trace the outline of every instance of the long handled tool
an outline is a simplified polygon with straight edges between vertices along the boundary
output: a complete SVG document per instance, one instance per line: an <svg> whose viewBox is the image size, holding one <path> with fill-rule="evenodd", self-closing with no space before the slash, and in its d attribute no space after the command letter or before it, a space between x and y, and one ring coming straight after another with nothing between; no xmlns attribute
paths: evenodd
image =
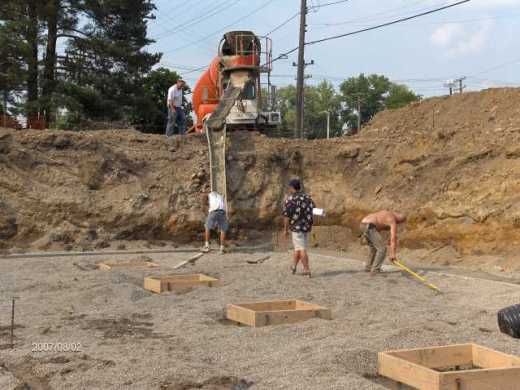
<svg viewBox="0 0 520 390"><path fill-rule="evenodd" d="M420 281L430 288L440 293L441 292L438 287L430 283L423 277L418 274L400 262L396 260L392 263L394 264Z"/></svg>

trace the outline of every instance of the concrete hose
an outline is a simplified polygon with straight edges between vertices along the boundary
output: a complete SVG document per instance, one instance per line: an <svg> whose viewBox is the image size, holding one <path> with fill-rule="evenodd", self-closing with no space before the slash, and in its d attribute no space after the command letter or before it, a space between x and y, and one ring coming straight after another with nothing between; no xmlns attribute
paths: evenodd
<svg viewBox="0 0 520 390"><path fill-rule="evenodd" d="M503 309L498 312L498 324L501 332L510 336L514 338L520 338L520 303Z"/></svg>

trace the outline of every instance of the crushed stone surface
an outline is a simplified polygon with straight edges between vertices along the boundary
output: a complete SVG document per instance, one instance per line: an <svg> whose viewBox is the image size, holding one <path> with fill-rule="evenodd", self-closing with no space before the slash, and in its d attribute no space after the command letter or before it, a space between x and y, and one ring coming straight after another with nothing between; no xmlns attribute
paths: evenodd
<svg viewBox="0 0 520 390"><path fill-rule="evenodd" d="M161 267L152 269L138 268L103 271L95 269L95 263L105 260L131 260L131 256L90 257L81 259L82 270L76 266L78 259L60 258L0 260L1 319L9 319L11 295L17 295L16 314L15 349L1 348L0 353L0 382L6 390L27 382L42 389L192 389L388 389L391 383L377 375L377 353L381 351L474 342L503 352L520 355L520 344L499 332L496 322L496 311L520 301L520 286L488 280L454 276L448 277L435 272L424 272L425 276L444 292L440 295L398 272L388 272L386 276L371 277L362 271L362 263L340 256L311 255L312 279L288 273L290 252L276 252L263 264L248 264L247 260L258 258L265 253L230 253L222 256L213 252L204 256L193 265L174 272L171 268L193 254L187 253L149 255ZM313 319L299 323L255 328L233 324L224 318L225 305L276 299L299 299L331 308L333 320ZM220 287L199 287L183 293L154 294L143 289L144 276L173 273L202 273L220 279ZM8 343L7 323L2 320L2 344ZM75 347L78 351L63 350Z"/></svg>

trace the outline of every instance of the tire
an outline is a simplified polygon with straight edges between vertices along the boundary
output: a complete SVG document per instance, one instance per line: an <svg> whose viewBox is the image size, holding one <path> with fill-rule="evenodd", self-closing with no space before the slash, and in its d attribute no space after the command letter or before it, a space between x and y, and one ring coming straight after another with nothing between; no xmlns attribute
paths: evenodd
<svg viewBox="0 0 520 390"><path fill-rule="evenodd" d="M510 336L514 338L520 338L520 303L503 309L498 312L498 322L499 328L501 332Z"/></svg>

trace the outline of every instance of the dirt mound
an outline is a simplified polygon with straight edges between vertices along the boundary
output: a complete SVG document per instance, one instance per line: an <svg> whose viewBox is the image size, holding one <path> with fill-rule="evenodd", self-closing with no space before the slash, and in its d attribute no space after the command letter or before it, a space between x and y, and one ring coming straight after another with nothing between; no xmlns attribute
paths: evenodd
<svg viewBox="0 0 520 390"><path fill-rule="evenodd" d="M434 241L453 245L465 254L496 253L513 253L520 243L520 207L519 201L520 178L520 89L491 89L482 92L429 99L398 110L384 112L377 116L357 140L375 147L371 167L384 182L376 190L381 205L405 209L411 216L404 244L416 245L422 242Z"/></svg>
<svg viewBox="0 0 520 390"><path fill-rule="evenodd" d="M319 207L326 208L328 216L320 221L314 235L318 241L338 237L340 247L352 239L362 214L381 208L397 209L408 213L409 221L402 236L401 244L411 248L435 248L447 245L464 254L517 253L520 242L520 89L495 89L481 92L430 99L397 110L380 113L359 135L327 141L298 141L268 138L252 132L231 133L228 143L228 183L232 224L235 229L258 230L272 229L278 221L286 183L291 176L300 176ZM208 188L208 165L206 140L203 136L192 136L177 150L165 137L128 131L101 131L80 133L55 131L21 131L0 130L0 236L3 247L29 247L45 249L59 247L94 248L116 240L140 239L189 241L195 239L202 229L204 216L200 206L200 193ZM335 226L342 233L332 234Z"/></svg>
<svg viewBox="0 0 520 390"><path fill-rule="evenodd" d="M178 228L172 218L178 208L193 221L203 218L194 196L185 202L185 193L196 194L205 186L199 178L207 164L204 139L200 137L190 138L190 145L178 152L173 152L174 146L159 136L151 136L129 131L106 131L83 133L52 131L31 131L21 132L1 130L0 135L0 235L10 245L37 247L43 249L66 247L103 247L106 240L129 239L169 239L178 237L189 239L191 233L187 227ZM195 172L200 176L191 178Z"/></svg>

